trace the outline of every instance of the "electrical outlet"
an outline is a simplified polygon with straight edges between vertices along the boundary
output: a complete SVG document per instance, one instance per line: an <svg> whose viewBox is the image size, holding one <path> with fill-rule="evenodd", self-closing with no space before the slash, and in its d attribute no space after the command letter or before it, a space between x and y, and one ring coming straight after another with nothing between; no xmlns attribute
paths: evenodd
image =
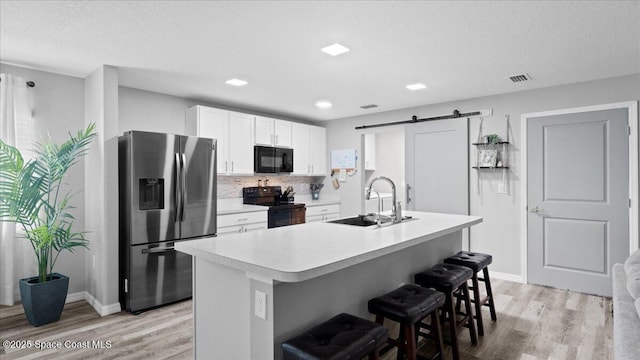
<svg viewBox="0 0 640 360"><path fill-rule="evenodd" d="M266 294L260 291L256 290L255 293L255 308L254 310L255 316L260 318L264 320L266 320L266 304L267 298Z"/></svg>

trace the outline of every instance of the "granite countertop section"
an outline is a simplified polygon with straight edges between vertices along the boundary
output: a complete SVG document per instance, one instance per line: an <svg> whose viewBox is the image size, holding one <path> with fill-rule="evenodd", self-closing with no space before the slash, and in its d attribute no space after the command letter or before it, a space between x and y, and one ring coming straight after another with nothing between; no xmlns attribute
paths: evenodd
<svg viewBox="0 0 640 360"><path fill-rule="evenodd" d="M244 271L251 277L286 282L300 282L330 273L425 242L482 222L482 217L421 212L405 211L404 215L413 216L412 220L380 228L372 227L362 227L324 222L317 222L235 234L223 237L215 237L177 242L174 247L179 251L226 266Z"/></svg>

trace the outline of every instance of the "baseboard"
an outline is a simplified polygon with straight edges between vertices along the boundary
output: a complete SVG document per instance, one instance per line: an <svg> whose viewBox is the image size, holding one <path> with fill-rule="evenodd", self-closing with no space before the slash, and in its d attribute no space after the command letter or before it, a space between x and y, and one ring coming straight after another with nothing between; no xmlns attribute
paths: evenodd
<svg viewBox="0 0 640 360"><path fill-rule="evenodd" d="M105 316L116 313L120 312L121 308L119 303L111 304L107 305L103 305L89 293L85 291L85 301L91 305L101 316Z"/></svg>
<svg viewBox="0 0 640 360"><path fill-rule="evenodd" d="M87 299L86 298L86 291L82 291L78 292L72 293L67 294L67 295L65 303L70 303L79 301Z"/></svg>
<svg viewBox="0 0 640 360"><path fill-rule="evenodd" d="M523 278L521 275L517 275L505 273L498 272L491 270L490 271L490 277L493 279L505 280L508 281L520 283L525 283Z"/></svg>

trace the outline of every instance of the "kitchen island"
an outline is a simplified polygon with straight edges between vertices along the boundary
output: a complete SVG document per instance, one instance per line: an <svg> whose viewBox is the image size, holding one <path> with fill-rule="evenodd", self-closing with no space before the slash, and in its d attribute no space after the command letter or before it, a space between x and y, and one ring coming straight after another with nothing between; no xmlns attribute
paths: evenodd
<svg viewBox="0 0 640 360"><path fill-rule="evenodd" d="M366 301L412 281L415 273L439 262L460 250L463 229L481 222L480 217L406 211L413 219L398 224L376 228L327 223L310 223L245 233L218 238L214 237L176 243L175 249L193 255L194 355L196 359L279 359L281 342L343 311L369 319ZM262 294L266 295L266 302L262 302Z"/></svg>

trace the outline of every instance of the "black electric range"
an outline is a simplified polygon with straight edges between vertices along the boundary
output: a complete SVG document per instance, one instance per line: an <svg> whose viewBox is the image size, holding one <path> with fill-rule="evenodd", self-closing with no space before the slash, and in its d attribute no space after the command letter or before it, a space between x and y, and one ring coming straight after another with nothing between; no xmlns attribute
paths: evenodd
<svg viewBox="0 0 640 360"><path fill-rule="evenodd" d="M294 203L285 196L282 196L281 186L266 186L262 187L249 187L243 188L243 203L246 204L268 206L268 228L272 228L297 224L305 223L305 217L306 209L305 204L298 203Z"/></svg>

